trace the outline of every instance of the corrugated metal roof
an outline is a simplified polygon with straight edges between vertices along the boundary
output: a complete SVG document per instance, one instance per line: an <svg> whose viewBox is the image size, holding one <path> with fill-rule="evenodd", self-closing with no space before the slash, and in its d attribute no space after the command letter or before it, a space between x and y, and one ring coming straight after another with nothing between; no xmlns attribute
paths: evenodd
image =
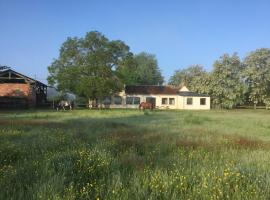
<svg viewBox="0 0 270 200"><path fill-rule="evenodd" d="M0 77L6 74L7 73L11 72L12 73L25 79L31 82L35 82L45 86L47 85L43 83L27 76L15 71L11 69L5 69L7 70L0 71Z"/></svg>

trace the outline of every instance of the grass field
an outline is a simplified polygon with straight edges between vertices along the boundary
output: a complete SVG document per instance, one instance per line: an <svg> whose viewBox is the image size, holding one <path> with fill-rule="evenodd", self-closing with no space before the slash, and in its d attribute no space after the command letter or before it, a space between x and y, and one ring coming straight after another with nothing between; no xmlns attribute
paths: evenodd
<svg viewBox="0 0 270 200"><path fill-rule="evenodd" d="M55 112L51 111L34 111L0 112L0 199L129 199L270 199L270 111L263 110L201 111L151 111L144 112L136 110L82 110L78 111Z"/></svg>

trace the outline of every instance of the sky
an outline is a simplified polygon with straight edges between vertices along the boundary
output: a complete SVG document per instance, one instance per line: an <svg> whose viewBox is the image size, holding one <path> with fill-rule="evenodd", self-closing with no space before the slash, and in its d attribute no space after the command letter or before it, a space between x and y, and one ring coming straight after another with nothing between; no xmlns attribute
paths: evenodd
<svg viewBox="0 0 270 200"><path fill-rule="evenodd" d="M73 0L32 0L0 0L0 65L6 65L21 73L34 77L45 83L48 75L47 68L58 55L62 43L69 37L83 37L86 32L95 30L102 33L111 40L123 40L134 54L144 52L155 54L162 72L167 81L175 70L182 69L193 64L200 64L210 71L214 62L225 53L231 54L235 52L243 59L249 52L257 49L270 47L270 0L165 0L161 1L155 0Z"/></svg>

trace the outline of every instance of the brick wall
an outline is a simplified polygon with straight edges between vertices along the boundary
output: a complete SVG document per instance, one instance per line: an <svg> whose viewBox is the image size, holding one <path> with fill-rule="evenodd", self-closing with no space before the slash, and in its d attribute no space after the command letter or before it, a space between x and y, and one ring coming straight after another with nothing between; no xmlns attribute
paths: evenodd
<svg viewBox="0 0 270 200"><path fill-rule="evenodd" d="M35 93L32 88L29 84L8 83L1 83L0 86L0 97L17 97L26 98L28 101L30 106L33 105L31 106L35 105L36 101L35 103L36 98L35 97Z"/></svg>

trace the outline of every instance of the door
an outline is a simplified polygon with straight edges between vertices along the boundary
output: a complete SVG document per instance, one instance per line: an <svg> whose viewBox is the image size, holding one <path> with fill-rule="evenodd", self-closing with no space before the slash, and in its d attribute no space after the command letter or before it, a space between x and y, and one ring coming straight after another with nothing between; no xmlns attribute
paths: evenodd
<svg viewBox="0 0 270 200"><path fill-rule="evenodd" d="M156 106L156 98L154 97L146 97L146 102L151 103L153 106L154 109Z"/></svg>

